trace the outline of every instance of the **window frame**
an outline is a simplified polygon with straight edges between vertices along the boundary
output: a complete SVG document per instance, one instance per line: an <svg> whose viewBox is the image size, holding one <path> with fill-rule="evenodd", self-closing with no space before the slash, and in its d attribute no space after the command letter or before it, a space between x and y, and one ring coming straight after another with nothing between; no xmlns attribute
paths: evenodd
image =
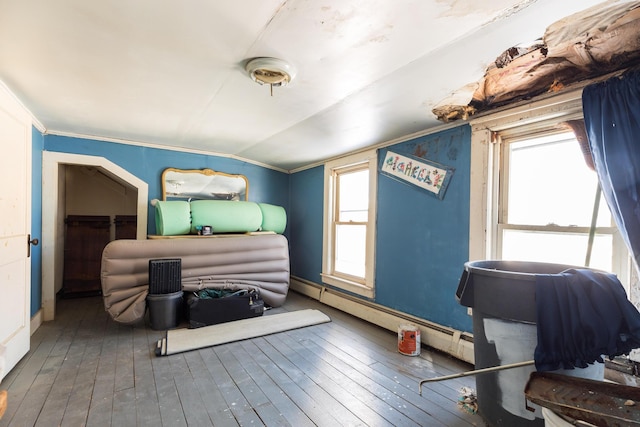
<svg viewBox="0 0 640 427"><path fill-rule="evenodd" d="M507 168L503 168L500 149L505 145L501 139L512 140L530 138L552 133L551 129L559 123L583 118L581 97L582 89L573 91L525 103L476 118L469 123L472 127L470 205L470 231L469 260L498 259L501 241L500 236L506 226L499 224L504 214L501 210L504 204L500 187L502 181L500 175ZM613 252L612 269L626 289L628 295L632 265L625 245L616 228L613 234ZM580 231L573 227L571 231Z"/></svg>
<svg viewBox="0 0 640 427"><path fill-rule="evenodd" d="M354 154L327 162L324 167L324 201L323 224L323 257L321 278L324 283L346 291L370 298L375 298L375 239L377 180L377 150L369 150ZM361 168L369 170L368 207L368 218L366 222L358 222L354 225L366 225L365 250L365 275L364 279L335 271L335 245L336 241L335 226L340 223L337 220L337 202L336 175L345 172L352 172Z"/></svg>
<svg viewBox="0 0 640 427"><path fill-rule="evenodd" d="M551 224L544 225L518 224L510 222L508 209L509 205L510 168L510 144L543 136L549 136L570 133L570 130L556 128L546 129L542 128L533 134L526 134L513 138L498 134L496 138L495 149L499 154L500 162L499 170L495 172L499 181L497 198L499 202L496 216L497 220L495 242L492 255L497 259L502 259L502 248L505 230L570 234L584 235L588 236L591 230L589 226L567 226ZM611 218L611 224L607 226L599 226L595 228L595 235L612 235L612 268L615 268L615 260L618 248L615 247L621 243L617 238L617 229L613 223L613 218Z"/></svg>

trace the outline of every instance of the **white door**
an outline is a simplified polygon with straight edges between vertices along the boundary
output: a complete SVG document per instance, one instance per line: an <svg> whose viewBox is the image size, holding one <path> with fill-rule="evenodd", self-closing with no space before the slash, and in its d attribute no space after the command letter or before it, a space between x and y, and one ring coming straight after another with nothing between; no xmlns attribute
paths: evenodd
<svg viewBox="0 0 640 427"><path fill-rule="evenodd" d="M31 118L0 83L0 381L29 350L30 340L30 261L28 254L30 221L31 181Z"/></svg>

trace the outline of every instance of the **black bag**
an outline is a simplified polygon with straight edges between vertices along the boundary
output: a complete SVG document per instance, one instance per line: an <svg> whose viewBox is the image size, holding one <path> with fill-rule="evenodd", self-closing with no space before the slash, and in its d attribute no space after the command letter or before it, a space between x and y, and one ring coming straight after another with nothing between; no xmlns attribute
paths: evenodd
<svg viewBox="0 0 640 427"><path fill-rule="evenodd" d="M219 289L205 289L188 294L186 299L189 328L195 328L237 320L254 317L262 316L264 312L264 302L260 296L259 291L255 289L243 289L239 290Z"/></svg>

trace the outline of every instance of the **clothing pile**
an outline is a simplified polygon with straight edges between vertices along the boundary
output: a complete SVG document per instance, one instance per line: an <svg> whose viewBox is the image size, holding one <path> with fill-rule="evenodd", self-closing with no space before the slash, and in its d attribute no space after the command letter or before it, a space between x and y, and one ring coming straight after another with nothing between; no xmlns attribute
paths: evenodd
<svg viewBox="0 0 640 427"><path fill-rule="evenodd" d="M624 288L614 274L587 269L569 269L557 274L537 274L536 280L537 346L534 353L535 364L538 371L548 371L562 369L584 368L595 362L603 362L602 356L607 356L612 359L616 356L629 353L633 349L640 347L640 313L627 298Z"/></svg>

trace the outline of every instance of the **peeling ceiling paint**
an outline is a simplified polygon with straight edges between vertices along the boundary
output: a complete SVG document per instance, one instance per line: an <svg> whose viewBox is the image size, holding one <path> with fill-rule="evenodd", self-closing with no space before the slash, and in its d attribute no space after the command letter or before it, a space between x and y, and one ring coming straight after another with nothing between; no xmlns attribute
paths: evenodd
<svg viewBox="0 0 640 427"><path fill-rule="evenodd" d="M483 78L477 82L469 83L439 103L432 111L443 122L466 119L475 114L547 92L559 92L574 83L595 78L640 64L640 2L609 2L588 9L557 21L548 27L542 38L527 45L514 46L501 53L487 69Z"/></svg>

